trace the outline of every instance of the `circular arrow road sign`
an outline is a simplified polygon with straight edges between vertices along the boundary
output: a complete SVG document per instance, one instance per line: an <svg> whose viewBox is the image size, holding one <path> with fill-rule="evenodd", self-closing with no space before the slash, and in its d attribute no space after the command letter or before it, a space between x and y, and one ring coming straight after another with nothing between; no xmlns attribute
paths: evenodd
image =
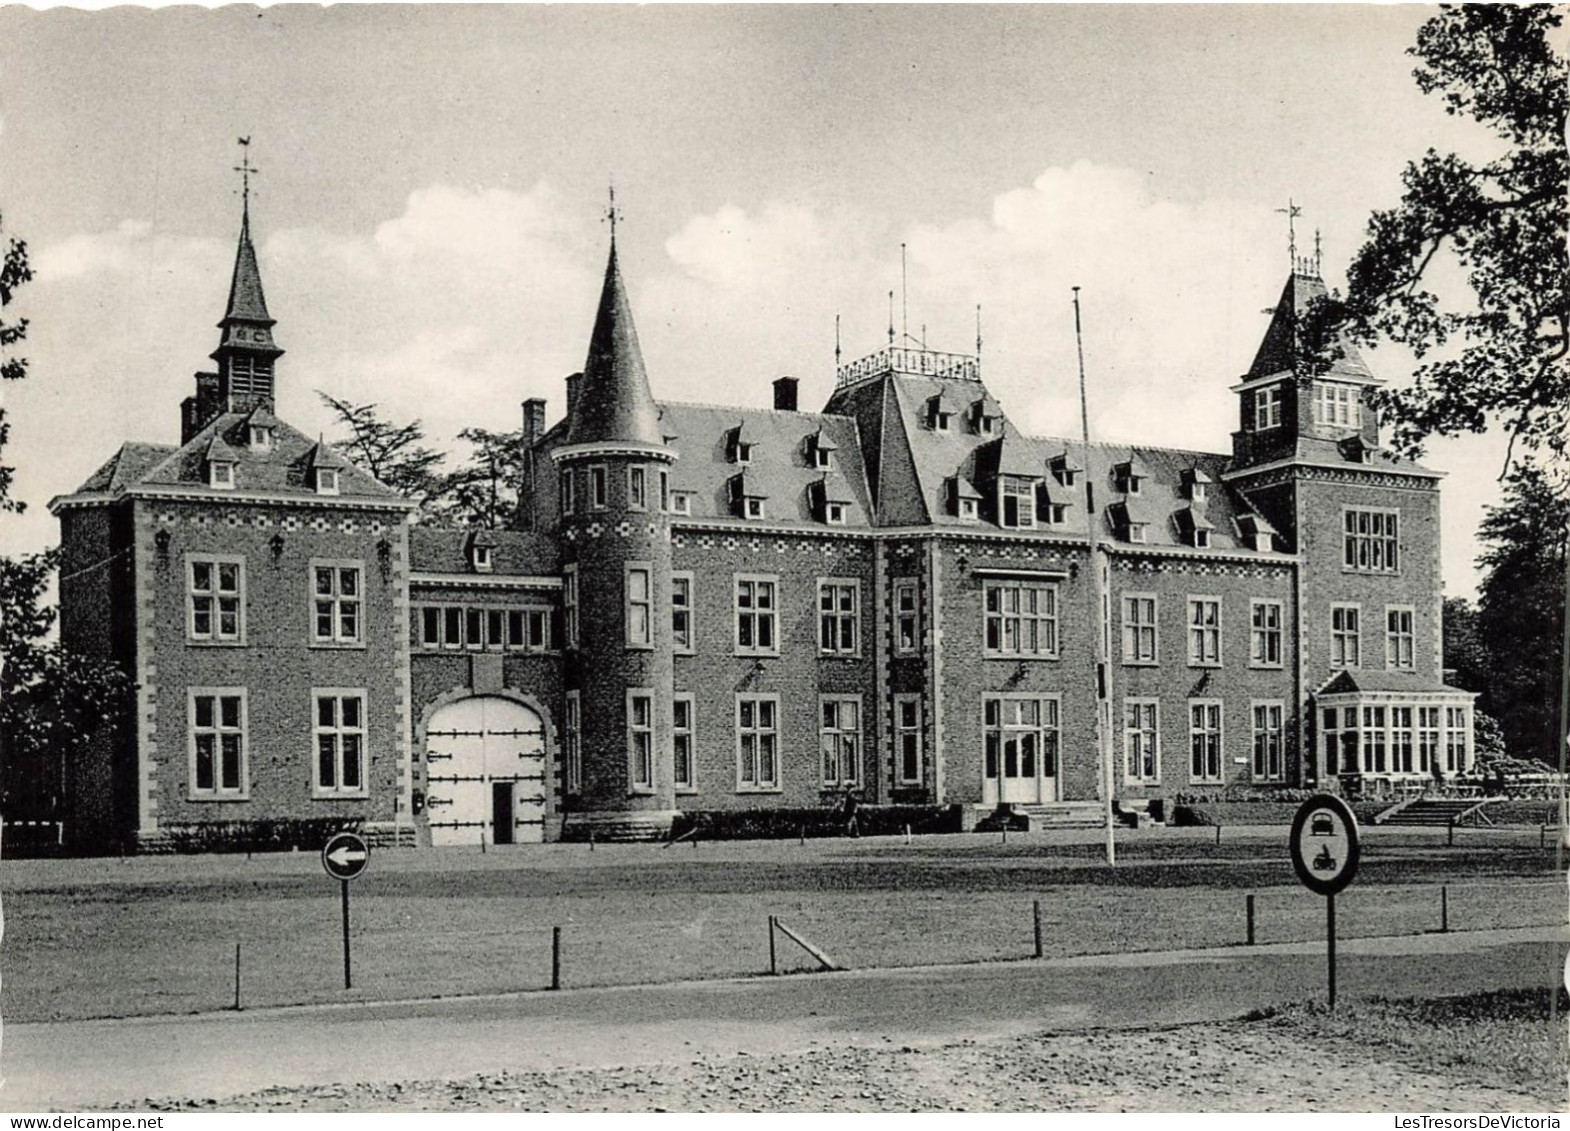
<svg viewBox="0 0 1570 1131"><path fill-rule="evenodd" d="M1290 849L1293 866L1301 882L1311 890L1322 895L1333 895L1345 888L1354 877L1358 866L1360 847L1356 818L1344 801L1334 795L1320 794L1305 801L1294 818L1290 835Z"/></svg>
<svg viewBox="0 0 1570 1131"><path fill-rule="evenodd" d="M368 866L369 850L365 840L355 832L341 832L331 837L326 843L322 851L323 868L331 878L346 881L357 878Z"/></svg>

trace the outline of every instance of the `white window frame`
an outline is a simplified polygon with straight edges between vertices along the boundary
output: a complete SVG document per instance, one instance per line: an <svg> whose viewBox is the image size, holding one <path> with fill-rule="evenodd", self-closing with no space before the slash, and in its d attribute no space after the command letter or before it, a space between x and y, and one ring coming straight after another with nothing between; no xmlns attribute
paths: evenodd
<svg viewBox="0 0 1570 1131"><path fill-rule="evenodd" d="M232 490L235 486L235 462L226 460L208 460L209 486L216 489L225 490Z"/></svg>
<svg viewBox="0 0 1570 1131"><path fill-rule="evenodd" d="M208 645L244 646L246 639L246 558L235 555L190 554L186 556L186 642ZM225 601L234 602L235 631L222 632ZM219 586L224 566L235 566L235 588L227 591ZM209 587L201 589L197 587L196 574L198 565L208 567ZM205 602L209 628L207 632L200 632L197 627L199 612Z"/></svg>
<svg viewBox="0 0 1570 1131"><path fill-rule="evenodd" d="M1330 607L1330 647L1329 660L1331 668L1361 668L1361 606L1357 603L1332 603ZM1337 614L1341 615L1342 628L1337 627ZM1347 615L1349 611L1351 615L1349 628Z"/></svg>
<svg viewBox="0 0 1570 1131"><path fill-rule="evenodd" d="M1130 592L1121 595L1122 663L1126 666L1155 666L1159 664L1159 594L1152 592ZM1148 633L1149 651L1148 657L1142 647ZM1142 616L1147 605L1149 613L1148 621Z"/></svg>
<svg viewBox="0 0 1570 1131"><path fill-rule="evenodd" d="M671 594L671 626L673 649L678 654L689 655L696 653L695 594L695 575L693 571L673 571ZM685 629L678 628L678 624L685 624Z"/></svg>
<svg viewBox="0 0 1570 1131"><path fill-rule="evenodd" d="M1342 572L1400 574L1400 510L1393 508L1359 507L1344 507L1343 512L1342 537L1343 543Z"/></svg>
<svg viewBox="0 0 1570 1131"><path fill-rule="evenodd" d="M921 617L919 583L914 577L894 580L892 587L892 597L894 637L894 650L897 655L915 655L921 652Z"/></svg>
<svg viewBox="0 0 1570 1131"><path fill-rule="evenodd" d="M1273 699L1255 699L1250 702L1251 739L1250 754L1251 781L1263 783L1282 782L1286 780L1286 717L1284 701ZM1337 771L1333 763L1327 770L1327 776ZM1271 774L1270 767L1273 756L1277 770Z"/></svg>
<svg viewBox="0 0 1570 1131"><path fill-rule="evenodd" d="M736 772L736 788L738 793L768 793L781 791L781 754L779 738L779 695L774 693L739 693L735 696ZM763 750L766 745L771 749L772 777L767 779L762 773L764 762ZM752 705L752 725L744 726L744 704ZM764 725L765 713L772 717L772 725ZM753 740L749 754L747 741L749 737Z"/></svg>
<svg viewBox="0 0 1570 1131"><path fill-rule="evenodd" d="M1250 657L1249 666L1253 668L1278 669L1284 667L1284 605L1282 601L1270 599L1250 599ZM1272 641L1274 645L1275 659L1269 659ZM1269 623L1268 616L1273 609L1274 624ZM1266 623L1261 623L1261 613L1266 613Z"/></svg>
<svg viewBox="0 0 1570 1131"><path fill-rule="evenodd" d="M1392 773L1413 774L1420 758L1416 749L1417 718L1415 705L1410 703L1398 703L1389 706L1389 737L1390 765Z"/></svg>
<svg viewBox="0 0 1570 1131"><path fill-rule="evenodd" d="M844 525L846 521L846 515L845 504L840 502L825 502L824 507L825 523L832 525Z"/></svg>
<svg viewBox="0 0 1570 1131"><path fill-rule="evenodd" d="M1159 699L1151 697L1126 697L1123 702L1123 743L1125 784L1134 785L1158 785L1161 781L1161 761L1162 749ZM1131 710L1139 711L1139 719L1131 721ZM1145 726L1145 715L1148 710L1151 723ZM1136 767L1136 744L1141 761Z"/></svg>
<svg viewBox="0 0 1570 1131"><path fill-rule="evenodd" d="M590 509L597 511L607 509L609 504L608 491L608 467L603 464L589 465L588 471L589 487L589 501Z"/></svg>
<svg viewBox="0 0 1570 1131"><path fill-rule="evenodd" d="M736 655L751 656L778 656L780 652L779 624L780 584L778 575L738 573L733 575L733 646ZM744 607L742 601L744 586L750 586L750 604ZM748 626L751 642L743 643L743 624ZM768 606L759 605L759 601L766 588L768 596ZM769 644L758 643L764 634L768 636ZM766 633L761 629L767 624Z"/></svg>
<svg viewBox="0 0 1570 1131"><path fill-rule="evenodd" d="M854 657L860 655L860 581L854 578L818 578L819 655ZM848 597L849 607L845 603Z"/></svg>
<svg viewBox="0 0 1570 1131"><path fill-rule="evenodd" d="M562 736L562 748L565 791L569 793L579 793L582 788L582 727L581 694L577 689L566 692Z"/></svg>
<svg viewBox="0 0 1570 1131"><path fill-rule="evenodd" d="M1387 605L1385 611L1385 642L1386 668L1392 670L1416 671L1416 622L1415 607L1408 605ZM1393 626L1392 621L1399 617L1405 617L1404 629L1398 622Z"/></svg>
<svg viewBox="0 0 1570 1131"><path fill-rule="evenodd" d="M1359 423L1353 408L1355 401L1355 390L1349 385L1322 381L1316 386L1315 405L1315 419L1317 424L1335 427L1356 427Z"/></svg>
<svg viewBox="0 0 1570 1131"><path fill-rule="evenodd" d="M627 506L629 510L648 511L648 475L646 466L634 464L627 467Z"/></svg>
<svg viewBox="0 0 1570 1131"><path fill-rule="evenodd" d="M655 790L655 741L654 690L647 687L628 687L625 694L626 747L628 792L632 794L652 794ZM641 723L638 710L640 702L643 709Z"/></svg>
<svg viewBox="0 0 1570 1131"><path fill-rule="evenodd" d="M1442 752L1445 748L1444 734L1446 717L1442 706L1419 703L1416 716L1416 736L1419 772L1425 776L1431 776L1436 766L1442 766Z"/></svg>
<svg viewBox="0 0 1570 1131"><path fill-rule="evenodd" d="M895 694L892 699L893 712L894 760L895 780L900 787L920 787L924 781L924 739L922 695L918 693ZM913 712L913 721L907 721L904 716L907 706ZM914 774L907 772L910 765L914 765Z"/></svg>
<svg viewBox="0 0 1570 1131"><path fill-rule="evenodd" d="M444 605L442 609L442 648L448 650L459 650L465 648L465 625L466 617L464 607L460 605Z"/></svg>
<svg viewBox="0 0 1570 1131"><path fill-rule="evenodd" d="M252 450L260 452L270 452L275 445L274 429L269 426L251 424L248 428L248 445Z"/></svg>
<svg viewBox="0 0 1570 1131"><path fill-rule="evenodd" d="M861 784L863 719L862 698L859 694L819 695L819 739L821 784L824 789L840 789L853 788ZM846 707L855 715L850 725L846 725L845 714Z"/></svg>
<svg viewBox="0 0 1570 1131"><path fill-rule="evenodd" d="M317 494L327 496L336 496L340 494L340 477L339 468L319 467L314 469L315 489Z"/></svg>
<svg viewBox="0 0 1570 1131"><path fill-rule="evenodd" d="M1388 735L1390 704L1386 703L1362 704L1360 735L1361 761L1361 773L1389 773L1389 740Z"/></svg>
<svg viewBox="0 0 1570 1131"><path fill-rule="evenodd" d="M1223 610L1221 597L1212 595L1189 595L1186 602L1187 614L1187 631L1188 667L1218 668L1223 666ZM1206 623L1206 612L1213 612L1214 618L1213 623Z"/></svg>
<svg viewBox="0 0 1570 1131"><path fill-rule="evenodd" d="M224 686L187 688L187 719L188 753L187 799L191 801L249 801L248 734L248 695L246 687ZM228 735L238 735L238 784L232 788L223 786L223 738ZM197 769L199 737L212 735L212 761L213 785L206 788L199 787ZM212 723L208 726L197 726L197 701L202 698L213 699ZM229 726L223 723L222 703L224 699L238 699L237 726Z"/></svg>
<svg viewBox="0 0 1570 1131"><path fill-rule="evenodd" d="M1283 389L1281 384L1277 383L1255 390L1254 395L1254 431L1259 432L1271 430L1280 427L1282 422L1282 411Z"/></svg>
<svg viewBox="0 0 1570 1131"><path fill-rule="evenodd" d="M1444 709L1444 737L1442 741L1444 749L1446 773L1470 772L1473 758L1471 728L1471 707L1446 705Z"/></svg>
<svg viewBox="0 0 1570 1131"><path fill-rule="evenodd" d="M364 798L369 796L369 751L367 713L367 692L365 688L314 687L311 691L311 716L312 725L311 760L312 798L317 799ZM358 738L359 786L347 787L343 785L345 759L344 740L350 737ZM335 785L324 785L321 771L321 745L323 737L332 737ZM345 700L358 702L358 726L350 726L343 721ZM333 722L325 727L322 723L320 712L323 701L333 702Z"/></svg>
<svg viewBox="0 0 1570 1131"><path fill-rule="evenodd" d="M1039 782L1045 778L1060 779L1062 775L1062 719L1061 696L1057 694L1022 693L996 693L983 696L983 774L987 780L996 781L1001 789L1006 772L1006 736L1035 736L1033 747L1036 773L1020 777L1032 777ZM1010 717L1017 714L1004 705L1029 703L1034 706L1035 722L1024 724Z"/></svg>
<svg viewBox="0 0 1570 1131"><path fill-rule="evenodd" d="M997 486L998 526L1008 529L1034 529L1036 525L1036 484L1029 479L1012 476L999 476ZM1009 499L1015 501L1013 521L1009 521L1008 506Z"/></svg>
<svg viewBox="0 0 1570 1131"><path fill-rule="evenodd" d="M1057 582L1035 582L1010 579L987 579L983 587L983 652L985 656L1020 659L1058 659L1060 654L1061 592ZM1035 646L1027 650L1024 646L1028 627ZM1033 595L1034 610L1027 610L1027 594ZM1012 624L1013 647L1008 646ZM1042 611L1043 603L1049 606L1048 611ZM995 592L999 596L993 609ZM1014 607L1009 609L1011 593Z"/></svg>
<svg viewBox="0 0 1570 1131"><path fill-rule="evenodd" d="M679 692L673 695L672 724L673 776L675 793L697 793L696 738L696 706L694 694L688 692ZM683 746L685 746L685 777L683 773ZM683 708L686 716L684 726L682 721Z"/></svg>
<svg viewBox="0 0 1570 1131"><path fill-rule="evenodd" d="M507 651L531 653L544 653L551 650L551 609L541 606L518 606L505 608L506 620L505 647ZM539 631L535 632L536 624Z"/></svg>
<svg viewBox="0 0 1570 1131"><path fill-rule="evenodd" d="M362 560L344 559L310 559L308 572L310 599L311 646L316 647L361 648L366 647L366 571ZM351 571L356 577L354 594L346 596L343 592L343 575ZM318 591L320 571L329 571L332 583L329 593ZM320 619L325 605L332 629L324 636L320 631ZM353 615L354 633L346 633L343 629L345 612L351 610Z"/></svg>
<svg viewBox="0 0 1570 1131"><path fill-rule="evenodd" d="M417 635L419 647L423 650L434 651L440 650L443 645L443 629L444 611L441 605L423 605L419 607Z"/></svg>
<svg viewBox="0 0 1570 1131"><path fill-rule="evenodd" d="M476 573L491 573L493 569L493 548L487 545L475 544L471 546L471 564Z"/></svg>
<svg viewBox="0 0 1570 1131"><path fill-rule="evenodd" d="M1211 784L1218 784L1224 781L1226 769L1224 732L1225 728L1224 705L1222 700L1211 698L1190 698L1188 702L1189 732L1189 777L1191 782ZM1200 772L1195 771L1196 764L1200 764Z"/></svg>
<svg viewBox="0 0 1570 1131"><path fill-rule="evenodd" d="M564 621L564 647L568 649L578 649L579 631L578 569L577 562L563 566L563 578L562 597Z"/></svg>
<svg viewBox="0 0 1570 1131"><path fill-rule="evenodd" d="M626 648L632 650L648 650L653 648L655 628L654 615L654 574L651 562L635 561L624 564L624 640ZM639 597L636 588L641 579L642 593Z"/></svg>
<svg viewBox="0 0 1570 1131"><path fill-rule="evenodd" d="M684 490L673 490L670 495L670 512L675 515L691 516L692 493Z"/></svg>

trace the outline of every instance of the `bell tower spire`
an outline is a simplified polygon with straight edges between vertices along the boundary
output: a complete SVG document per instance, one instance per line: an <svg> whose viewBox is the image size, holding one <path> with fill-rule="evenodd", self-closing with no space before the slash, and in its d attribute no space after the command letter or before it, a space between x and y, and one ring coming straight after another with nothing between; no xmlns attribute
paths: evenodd
<svg viewBox="0 0 1570 1131"><path fill-rule="evenodd" d="M249 213L250 179L260 172L249 160L250 137L241 137L242 161L234 170L241 174L242 219L226 311L218 326L221 331L220 346L210 355L218 364L218 396L223 411L248 411L259 406L271 412L274 406L274 369L276 360L284 351L274 343L272 331L275 321L268 312L251 234Z"/></svg>

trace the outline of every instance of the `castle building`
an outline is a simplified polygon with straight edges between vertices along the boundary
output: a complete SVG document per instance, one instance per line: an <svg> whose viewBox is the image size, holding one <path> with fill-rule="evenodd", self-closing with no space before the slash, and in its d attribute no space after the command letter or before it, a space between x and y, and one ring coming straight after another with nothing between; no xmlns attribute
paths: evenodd
<svg viewBox="0 0 1570 1131"><path fill-rule="evenodd" d="M414 523L414 505L274 415L279 359L246 213L214 365L182 406L180 446L127 443L74 493L50 503L62 526L61 635L67 646L119 662L137 683L129 732L71 759L66 787L67 835L76 846L158 848L194 828L351 818L382 839L429 845L665 836L679 813L828 806L854 790L866 803L956 806L966 826L998 810L1094 815L1101 795L1098 701L1118 805L1306 785L1358 792L1424 782L1471 768L1471 695L1442 684L1438 474L1383 451L1367 391L1379 383L1349 343L1327 372L1304 375L1296 321L1323 287L1315 261L1297 263L1238 395L1239 423L1230 454L1046 439L1019 432L983 382L979 357L894 344L842 366L822 412L801 411L794 378L776 379L771 410L656 401L612 242L584 370L566 379L564 416L549 426L544 400L523 402L528 468L513 529L453 531Z"/></svg>

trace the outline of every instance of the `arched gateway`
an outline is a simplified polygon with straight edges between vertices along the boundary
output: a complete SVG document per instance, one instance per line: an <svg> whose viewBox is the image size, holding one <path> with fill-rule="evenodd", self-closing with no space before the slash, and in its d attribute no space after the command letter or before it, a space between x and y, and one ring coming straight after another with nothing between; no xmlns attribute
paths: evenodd
<svg viewBox="0 0 1570 1131"><path fill-rule="evenodd" d="M546 799L544 726L539 715L519 702L495 696L475 696L441 707L431 718L426 731L428 825L433 846L458 845L526 843L542 841Z"/></svg>

